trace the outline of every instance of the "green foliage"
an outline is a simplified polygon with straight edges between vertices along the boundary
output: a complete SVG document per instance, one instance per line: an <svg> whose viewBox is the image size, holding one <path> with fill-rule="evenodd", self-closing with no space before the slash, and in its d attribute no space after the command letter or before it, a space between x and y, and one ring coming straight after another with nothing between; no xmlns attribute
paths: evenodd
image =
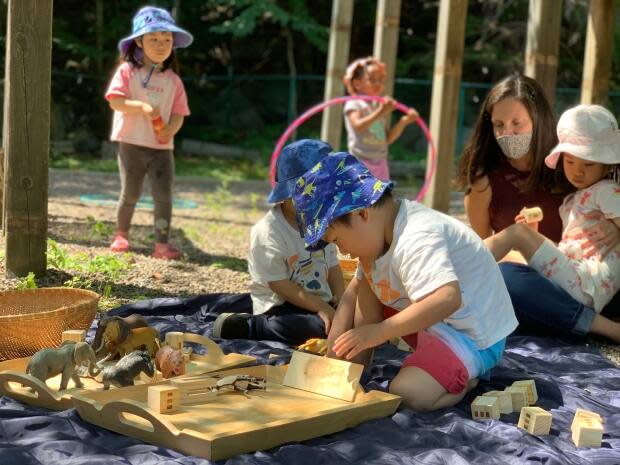
<svg viewBox="0 0 620 465"><path fill-rule="evenodd" d="M86 218L87 225L89 226L89 234L90 238L101 239L106 239L111 236L114 231L114 227L110 225L95 219L94 217L89 215Z"/></svg>
<svg viewBox="0 0 620 465"><path fill-rule="evenodd" d="M114 279L118 277L120 273L129 268L129 261L125 255L108 253L92 256L84 252L74 254L70 254L63 250L57 242L48 238L47 259L49 267L56 268L60 270L71 271L75 271L86 274L98 274L110 279Z"/></svg>
<svg viewBox="0 0 620 465"><path fill-rule="evenodd" d="M29 272L27 276L20 279L16 285L16 289L20 290L29 289L35 289L38 287L36 283L35 276L34 272Z"/></svg>
<svg viewBox="0 0 620 465"><path fill-rule="evenodd" d="M326 52L328 37L328 28L317 23L315 19L310 15L305 1L299 0L292 0L288 2L289 8L285 9L272 0L212 0L208 6L231 9L232 19L226 19L218 25L210 27L210 31L220 34L230 34L236 37L246 37L255 32L258 24L269 22L276 24L284 28L289 28L302 34L305 38L322 52Z"/></svg>

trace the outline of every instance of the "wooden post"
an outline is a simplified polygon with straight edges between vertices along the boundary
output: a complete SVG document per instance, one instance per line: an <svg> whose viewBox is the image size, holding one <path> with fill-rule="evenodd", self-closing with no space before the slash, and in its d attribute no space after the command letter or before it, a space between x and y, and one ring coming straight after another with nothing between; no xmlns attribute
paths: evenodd
<svg viewBox="0 0 620 465"><path fill-rule="evenodd" d="M551 105L553 107L555 99L559 44L562 12L562 0L529 0L529 11L525 60L525 75L534 79L542 86Z"/></svg>
<svg viewBox="0 0 620 465"><path fill-rule="evenodd" d="M30 271L40 276L46 272L46 259L49 137L50 132L52 0L9 0L7 15L6 61L5 74L4 136L5 160L6 276L26 276Z"/></svg>
<svg viewBox="0 0 620 465"><path fill-rule="evenodd" d="M615 0L590 0L582 82L581 103L586 104L598 104L605 105L608 99L609 81L611 71L614 37L615 11Z"/></svg>
<svg viewBox="0 0 620 465"><path fill-rule="evenodd" d="M395 72L397 55L399 26L401 5L401 0L380 0L378 1L376 14L374 44L373 55L385 63L387 76L385 87L385 94L392 96L394 91Z"/></svg>
<svg viewBox="0 0 620 465"><path fill-rule="evenodd" d="M436 171L424 200L425 205L447 213L449 209L450 197L450 189L453 173L454 155L456 144L457 118L462 69L462 64L468 0L442 0L440 4L438 22L430 120L430 128L437 151ZM427 165L427 171L430 167L430 148Z"/></svg>
<svg viewBox="0 0 620 465"><path fill-rule="evenodd" d="M326 72L324 98L325 100L344 95L344 86L342 81L349 58L351 27L353 16L353 0L334 0L332 4L332 14L330 30L328 57ZM342 107L338 105L326 108L322 116L321 139L329 143L335 151L339 150L342 131L343 117Z"/></svg>

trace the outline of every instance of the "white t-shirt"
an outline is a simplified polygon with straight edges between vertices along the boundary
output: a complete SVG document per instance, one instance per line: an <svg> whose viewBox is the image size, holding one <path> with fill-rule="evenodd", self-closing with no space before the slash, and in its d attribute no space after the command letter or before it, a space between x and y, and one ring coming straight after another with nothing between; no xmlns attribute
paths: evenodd
<svg viewBox="0 0 620 465"><path fill-rule="evenodd" d="M374 292L382 303L397 310L403 310L411 304L450 282L458 281L462 296L462 307L443 321L447 325L466 334L481 349L486 349L509 335L518 325L510 298L498 266L490 252L479 237L467 226L455 219L413 201L401 200L394 226L393 240L388 251L375 262L370 270L358 270L358 277L366 276ZM444 333L444 338L449 342L454 338ZM440 334L446 332L432 326L430 330L437 329ZM450 344L460 356L458 347Z"/></svg>
<svg viewBox="0 0 620 465"><path fill-rule="evenodd" d="M248 265L251 281L250 290L253 303L253 314L260 314L264 313L274 306L284 303L284 299L269 288L268 283L275 281L287 279L292 281L301 286L306 292L317 295L326 302L332 299L332 293L327 280L329 268L338 264L337 249L335 245L331 244L321 251L310 252L305 249L304 241L299 232L290 225L283 216L280 206L276 205L251 229L251 241Z"/></svg>
<svg viewBox="0 0 620 465"><path fill-rule="evenodd" d="M354 129L349 120L348 113L354 111L358 111L363 118L371 113L377 108L378 104L361 100L350 100L345 103L344 109L345 121L345 125L347 132L348 148L349 152L358 158L365 159L379 160L388 158L388 150L386 125L387 123L385 116L374 121L366 131L358 132Z"/></svg>

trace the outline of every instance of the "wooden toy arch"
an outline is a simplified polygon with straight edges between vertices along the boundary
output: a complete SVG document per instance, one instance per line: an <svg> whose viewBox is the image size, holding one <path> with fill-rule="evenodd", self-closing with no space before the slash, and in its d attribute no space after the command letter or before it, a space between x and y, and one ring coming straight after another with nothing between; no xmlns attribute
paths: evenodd
<svg viewBox="0 0 620 465"><path fill-rule="evenodd" d="M44 274L46 269L49 137L50 133L52 0L7 0L7 19L3 141L2 206L2 226L6 239L5 267L7 276L25 276L31 271L38 275ZM456 124L468 0L441 0L439 10L430 122L430 129L437 146L438 164L426 203L436 209L448 212L456 134ZM530 0L525 61L525 74L539 80L552 100L554 94L557 70L562 0ZM582 103L606 103L612 59L615 8L614 0L590 0L582 89ZM345 94L341 79L349 59L349 46L354 0L333 0L324 101ZM390 79L385 92L392 93L398 41L401 0L378 0L373 54L385 62ZM323 115L321 137L337 149L340 139L342 120L342 108L333 107Z"/></svg>

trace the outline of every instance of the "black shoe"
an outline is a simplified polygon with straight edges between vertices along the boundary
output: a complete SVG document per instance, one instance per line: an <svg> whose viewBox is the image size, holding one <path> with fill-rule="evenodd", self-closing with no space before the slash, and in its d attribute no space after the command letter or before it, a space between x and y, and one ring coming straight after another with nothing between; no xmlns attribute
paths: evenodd
<svg viewBox="0 0 620 465"><path fill-rule="evenodd" d="M253 316L246 313L222 313L215 320L212 333L213 337L224 339L245 339L249 338L250 329L248 320Z"/></svg>

